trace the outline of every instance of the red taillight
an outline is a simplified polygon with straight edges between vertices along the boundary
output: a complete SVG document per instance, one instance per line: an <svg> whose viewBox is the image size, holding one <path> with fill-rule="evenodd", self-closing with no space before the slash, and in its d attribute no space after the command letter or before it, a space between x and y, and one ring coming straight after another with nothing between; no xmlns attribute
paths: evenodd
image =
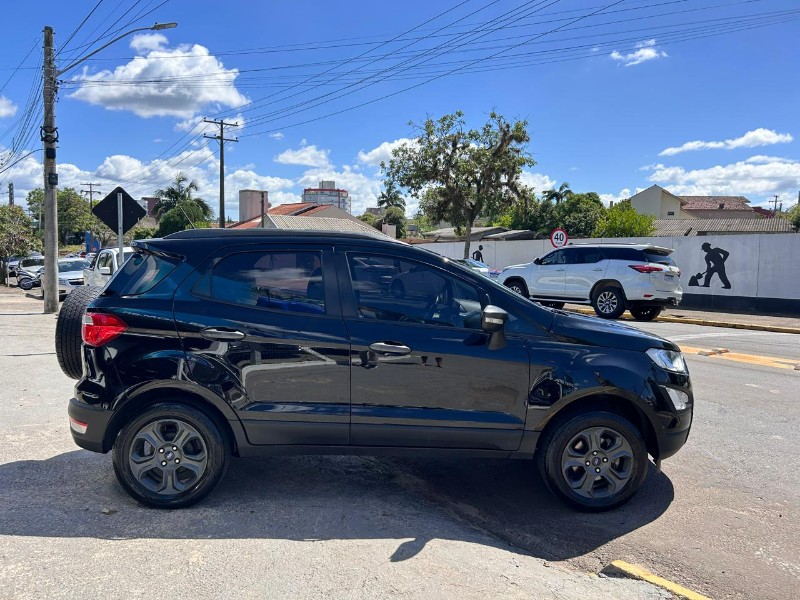
<svg viewBox="0 0 800 600"><path fill-rule="evenodd" d="M98 347L107 343L125 332L128 328L124 321L115 315L100 313L88 313L83 316L82 336L83 342L91 346Z"/></svg>
<svg viewBox="0 0 800 600"><path fill-rule="evenodd" d="M641 273L646 273L659 272L664 270L663 268L658 266L644 265L629 265L629 267Z"/></svg>

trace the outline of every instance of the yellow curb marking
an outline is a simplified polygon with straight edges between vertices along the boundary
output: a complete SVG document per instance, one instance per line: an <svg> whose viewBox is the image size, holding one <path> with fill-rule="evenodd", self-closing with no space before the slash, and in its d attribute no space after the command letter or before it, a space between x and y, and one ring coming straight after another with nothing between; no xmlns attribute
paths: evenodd
<svg viewBox="0 0 800 600"><path fill-rule="evenodd" d="M710 350L699 348L680 345L681 351L686 354L695 354L709 357L707 358L729 360L756 365L792 370L800 362L800 358L795 360L782 358L754 355L732 352L727 352L720 354Z"/></svg>
<svg viewBox="0 0 800 600"><path fill-rule="evenodd" d="M680 585L653 574L645 569L620 560L615 560L611 564L628 576L636 579L643 580L662 588L674 594L690 600L711 600L710 598Z"/></svg>

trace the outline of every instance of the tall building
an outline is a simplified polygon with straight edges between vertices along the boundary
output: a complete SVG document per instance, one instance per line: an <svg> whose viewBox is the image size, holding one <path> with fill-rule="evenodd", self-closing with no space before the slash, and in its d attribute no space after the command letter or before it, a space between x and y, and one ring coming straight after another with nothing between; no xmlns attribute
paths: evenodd
<svg viewBox="0 0 800 600"><path fill-rule="evenodd" d="M319 181L319 188L306 188L303 192L303 202L334 206L349 213L351 212L351 205L348 191L343 189L337 189L335 185L335 181Z"/></svg>
<svg viewBox="0 0 800 600"><path fill-rule="evenodd" d="M246 221L262 215L262 201L265 214L270 206L268 196L268 191L256 190L239 190L239 221Z"/></svg>

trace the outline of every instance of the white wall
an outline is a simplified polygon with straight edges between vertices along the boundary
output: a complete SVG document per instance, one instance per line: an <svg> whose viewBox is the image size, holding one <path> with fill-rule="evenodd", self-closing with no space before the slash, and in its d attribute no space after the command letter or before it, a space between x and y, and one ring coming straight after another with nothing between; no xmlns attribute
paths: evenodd
<svg viewBox="0 0 800 600"><path fill-rule="evenodd" d="M647 243L674 249L672 256L681 270L681 281L685 294L757 298L771 298L800 300L800 234L749 234L741 235L640 238L610 238L587 240L569 240L575 243L603 242L608 243ZM471 243L470 251L477 249L478 244L483 245L483 261L496 268L528 262L553 250L549 239L521 241L483 241ZM688 286L691 276L706 271L704 243L709 243L714 248L721 248L730 253L725 265L726 274L731 284L731 289L724 289L717 275L713 276L709 288ZM421 244L421 246L445 256L459 258L463 256L463 242Z"/></svg>

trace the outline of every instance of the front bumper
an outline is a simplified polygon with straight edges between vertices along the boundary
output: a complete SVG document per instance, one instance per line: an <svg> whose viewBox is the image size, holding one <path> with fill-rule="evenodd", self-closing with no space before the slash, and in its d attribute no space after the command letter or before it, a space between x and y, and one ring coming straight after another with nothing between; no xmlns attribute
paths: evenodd
<svg viewBox="0 0 800 600"><path fill-rule="evenodd" d="M69 402L68 413L70 420L70 430L74 441L79 447L95 452L104 453L109 450L103 446L107 429L112 416L113 412L81 401L73 397ZM85 425L85 431L81 432L83 425Z"/></svg>

